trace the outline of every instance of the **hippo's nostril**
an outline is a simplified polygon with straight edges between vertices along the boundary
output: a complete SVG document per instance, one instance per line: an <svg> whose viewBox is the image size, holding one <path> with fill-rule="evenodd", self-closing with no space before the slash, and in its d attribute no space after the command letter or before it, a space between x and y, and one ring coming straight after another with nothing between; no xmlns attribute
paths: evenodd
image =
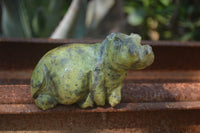
<svg viewBox="0 0 200 133"><path fill-rule="evenodd" d="M144 51L144 55L148 55L149 54L148 50L145 49Z"/></svg>
<svg viewBox="0 0 200 133"><path fill-rule="evenodd" d="M143 54L147 55L152 53L152 49L151 46L147 45L144 46L144 51L145 53Z"/></svg>

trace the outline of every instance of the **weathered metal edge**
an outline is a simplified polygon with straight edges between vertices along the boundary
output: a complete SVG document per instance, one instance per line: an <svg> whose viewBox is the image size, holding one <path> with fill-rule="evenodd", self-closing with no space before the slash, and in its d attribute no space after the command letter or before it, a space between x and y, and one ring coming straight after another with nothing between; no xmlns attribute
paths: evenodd
<svg viewBox="0 0 200 133"><path fill-rule="evenodd" d="M100 42L104 39L89 39L91 38L85 39L60 39L42 38L6 38L2 37L4 38L0 38L0 43L26 43L27 45L31 43L32 44L62 44L79 43L90 43L88 44ZM167 46L173 47L176 46L183 47L187 46L192 47L200 47L200 42L198 41L183 41L185 42L179 41L165 41L167 40L151 41L144 40L143 39L142 44L149 44L153 46L162 46L160 47Z"/></svg>
<svg viewBox="0 0 200 133"><path fill-rule="evenodd" d="M168 102L148 103L121 103L115 107L105 106L107 107L96 107L88 109L80 109L78 106L74 105L68 106L64 106L60 105L53 109L48 110L44 111L38 108L36 105L32 104L1 104L0 107L0 114L26 114L49 113L84 113L103 112L125 112L144 111L160 111L179 110L195 110L200 109L200 101L196 101L194 102Z"/></svg>

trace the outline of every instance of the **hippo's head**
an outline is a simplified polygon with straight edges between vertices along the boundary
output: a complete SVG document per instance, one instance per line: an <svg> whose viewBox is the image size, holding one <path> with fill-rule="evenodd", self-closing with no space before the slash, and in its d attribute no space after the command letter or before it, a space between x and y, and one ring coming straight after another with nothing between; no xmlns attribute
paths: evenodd
<svg viewBox="0 0 200 133"><path fill-rule="evenodd" d="M141 37L137 34L132 34L128 35L120 33L113 33L108 36L107 35L106 41L107 45L106 49L107 53L107 57L110 64L117 69L126 69L124 70L133 69L142 69L152 64L154 59L154 54L152 50L151 46L147 45L141 45Z"/></svg>

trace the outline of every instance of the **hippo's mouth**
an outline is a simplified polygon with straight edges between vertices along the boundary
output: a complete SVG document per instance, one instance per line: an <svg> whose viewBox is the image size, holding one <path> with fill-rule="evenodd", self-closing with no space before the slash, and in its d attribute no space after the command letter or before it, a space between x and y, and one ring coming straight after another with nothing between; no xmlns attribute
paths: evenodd
<svg viewBox="0 0 200 133"><path fill-rule="evenodd" d="M133 64L132 63L131 69L139 69L137 70L142 69L143 69L151 65L154 61L154 56L153 54L149 55L147 55L149 56L145 58L147 59L141 60L143 61L139 60Z"/></svg>

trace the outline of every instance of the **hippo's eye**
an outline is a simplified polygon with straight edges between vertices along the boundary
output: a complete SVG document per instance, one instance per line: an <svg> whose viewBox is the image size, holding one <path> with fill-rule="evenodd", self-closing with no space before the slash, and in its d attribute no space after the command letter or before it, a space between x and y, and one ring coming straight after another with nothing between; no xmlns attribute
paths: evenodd
<svg viewBox="0 0 200 133"><path fill-rule="evenodd" d="M137 54L135 50L133 49L135 48L129 48L128 51L131 55L136 56Z"/></svg>
<svg viewBox="0 0 200 133"><path fill-rule="evenodd" d="M120 49L122 45L122 42L120 38L115 38L114 42L115 46L115 49Z"/></svg>
<svg viewBox="0 0 200 133"><path fill-rule="evenodd" d="M116 45L117 43L119 46L122 42L121 39L116 37L114 41Z"/></svg>

